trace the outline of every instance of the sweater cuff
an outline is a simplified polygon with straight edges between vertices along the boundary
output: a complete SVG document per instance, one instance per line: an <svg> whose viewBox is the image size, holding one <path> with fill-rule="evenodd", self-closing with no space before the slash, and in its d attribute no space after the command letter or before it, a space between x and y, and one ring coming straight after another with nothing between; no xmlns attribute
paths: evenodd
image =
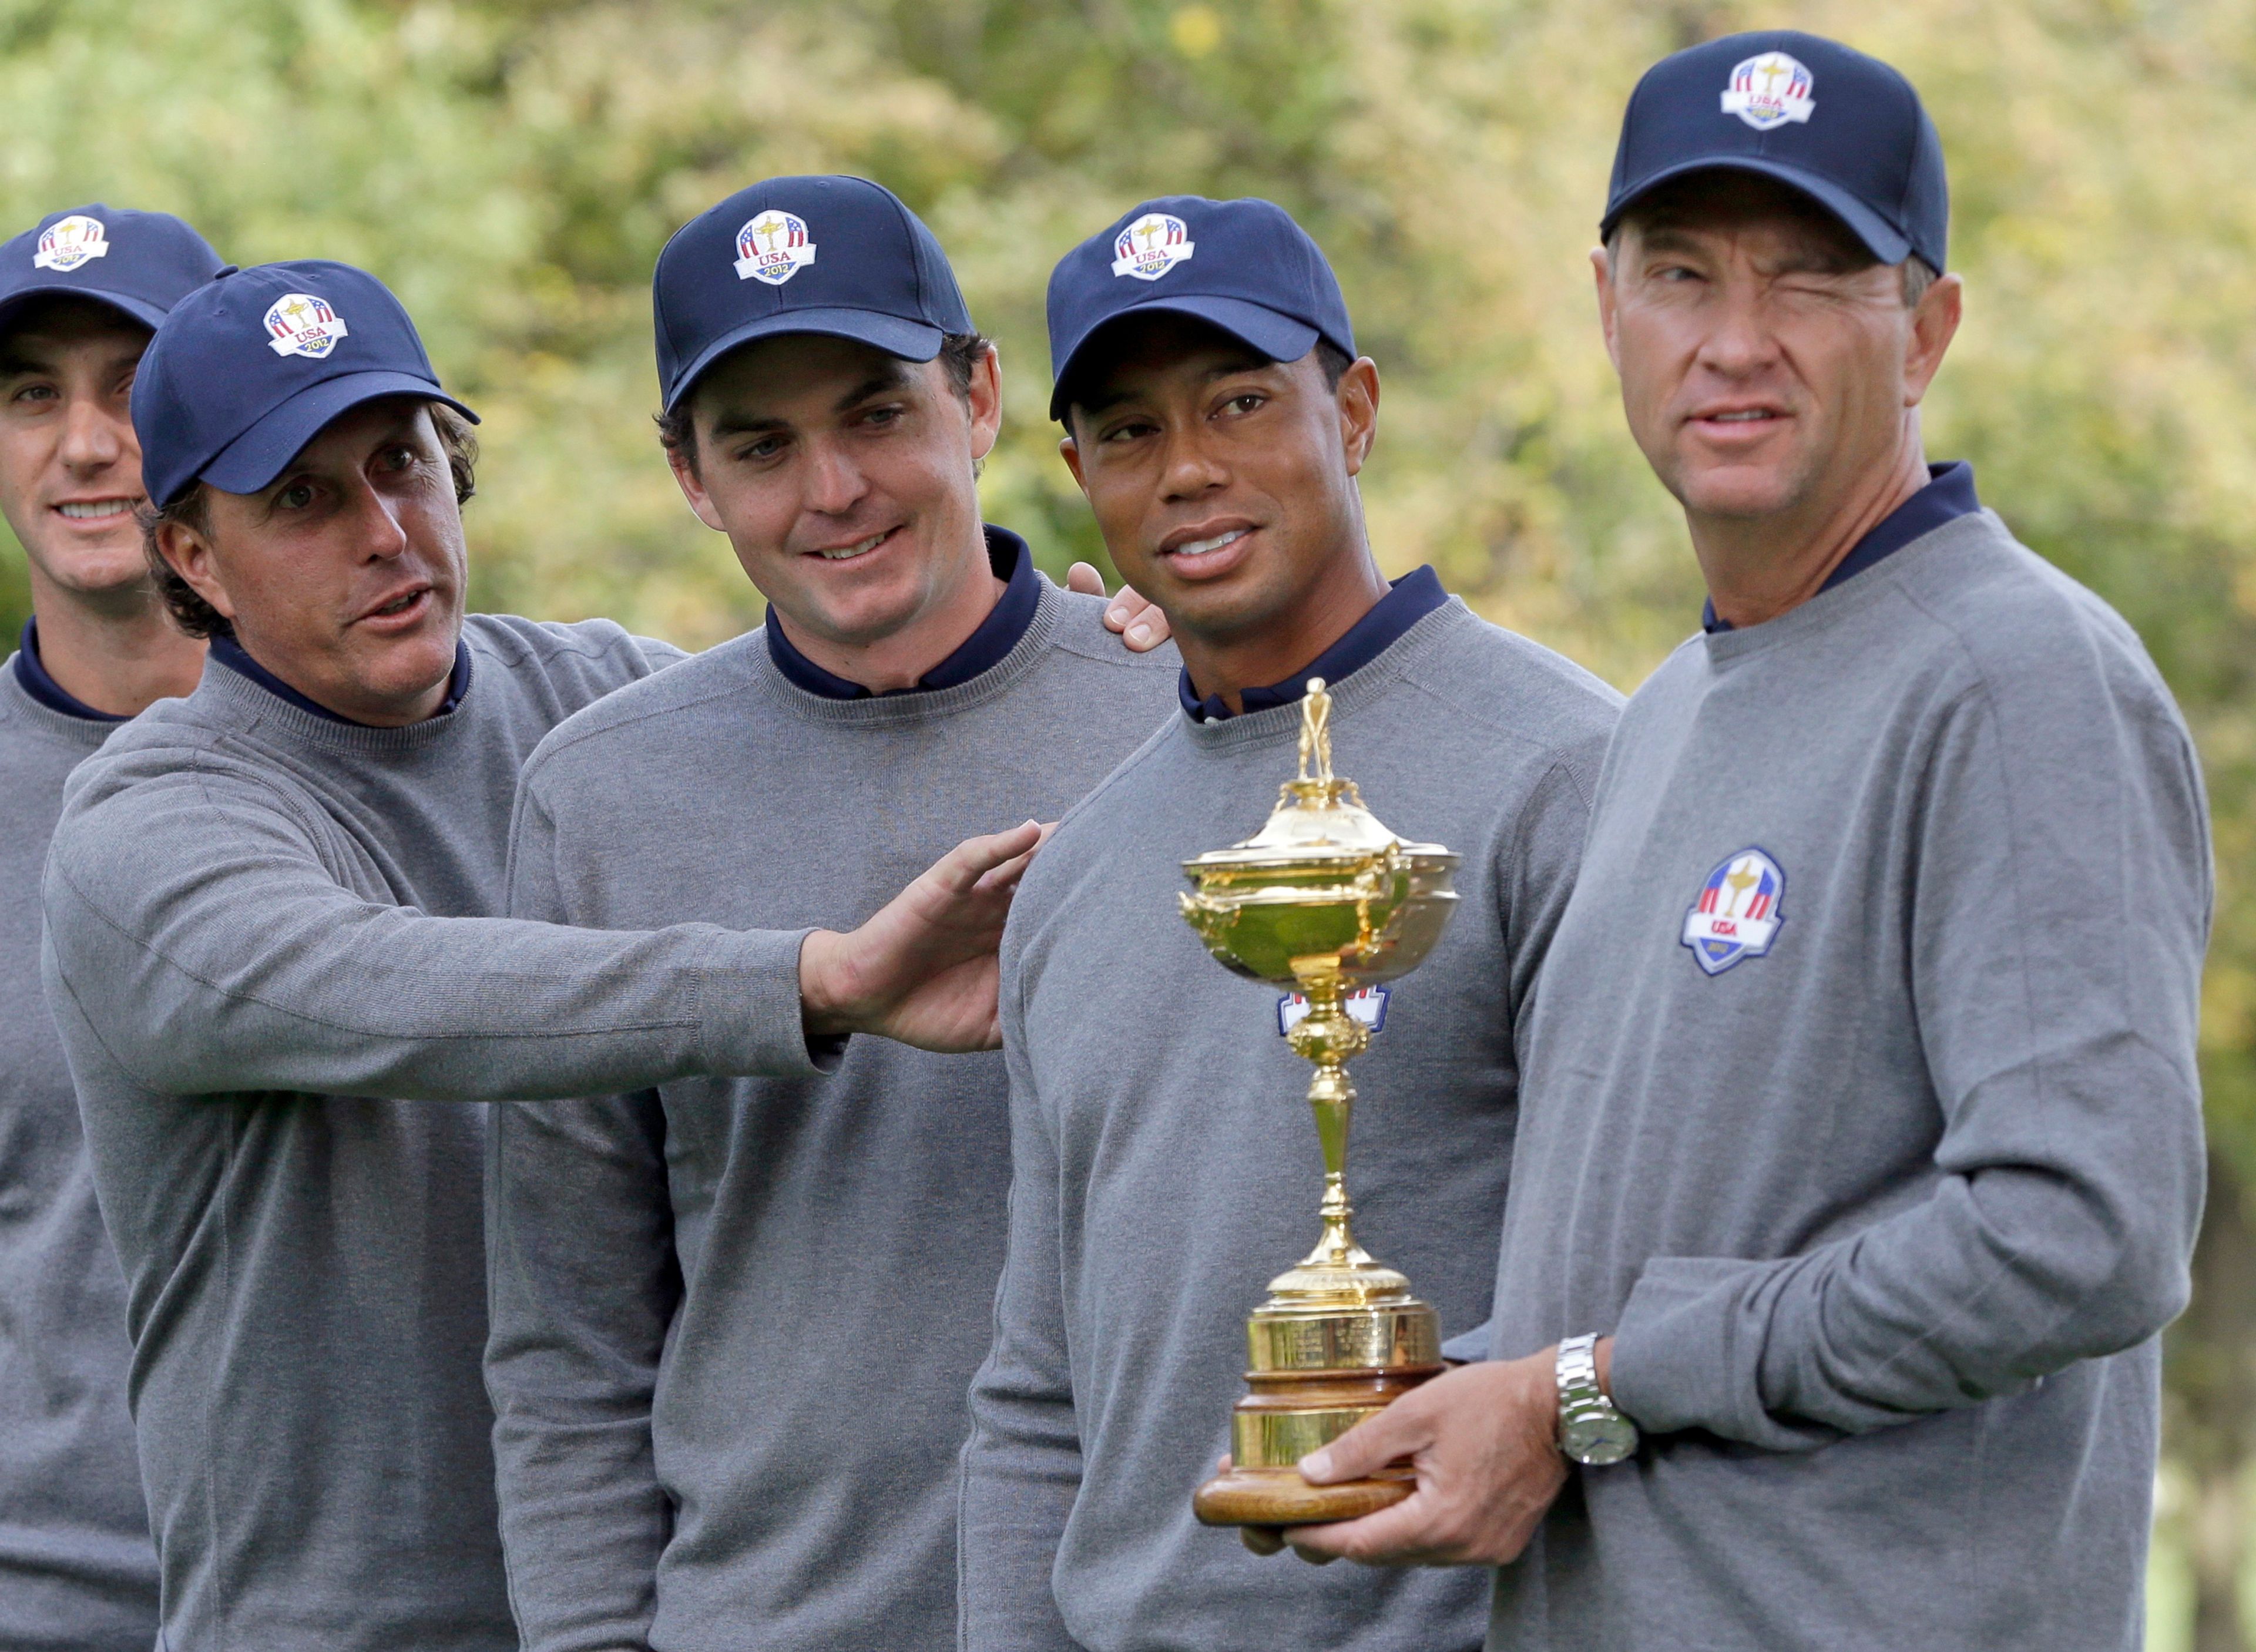
<svg viewBox="0 0 2256 1652"><path fill-rule="evenodd" d="M720 935L701 973L699 1013L701 1048L708 1072L725 1077L808 1077L827 1075L839 1067L848 1039L842 1034L810 1038L804 1027L798 959L809 928L794 931L726 932Z"/></svg>
<svg viewBox="0 0 2256 1652"><path fill-rule="evenodd" d="M1483 1362L1493 1359L1493 1319L1446 1340L1441 1347L1444 1359L1465 1363Z"/></svg>
<svg viewBox="0 0 2256 1652"><path fill-rule="evenodd" d="M1759 1378L1768 1317L1762 1309L1760 1286L1777 1264L1730 1258L1658 1257L1646 1261L1613 1333L1610 1383L1613 1404L1646 1432L1655 1435L1695 1429L1773 1451L1807 1451L1841 1437L1836 1430L1784 1423L1764 1408Z"/></svg>

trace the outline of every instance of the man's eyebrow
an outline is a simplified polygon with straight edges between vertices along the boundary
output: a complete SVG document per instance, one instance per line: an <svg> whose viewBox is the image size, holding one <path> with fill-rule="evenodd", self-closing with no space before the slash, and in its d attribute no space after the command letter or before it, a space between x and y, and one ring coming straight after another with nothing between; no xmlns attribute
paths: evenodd
<svg viewBox="0 0 2256 1652"><path fill-rule="evenodd" d="M1280 365L1270 358L1249 353L1244 356L1226 358L1206 369L1202 375L1202 383L1209 383L1239 373L1261 371ZM1077 395L1072 398L1072 405L1085 413L1094 415L1132 398L1132 391L1118 388L1103 388L1086 399Z"/></svg>
<svg viewBox="0 0 2256 1652"><path fill-rule="evenodd" d="M902 388L912 380L907 363L893 361L850 390L834 405L834 412L843 413L875 396Z"/></svg>

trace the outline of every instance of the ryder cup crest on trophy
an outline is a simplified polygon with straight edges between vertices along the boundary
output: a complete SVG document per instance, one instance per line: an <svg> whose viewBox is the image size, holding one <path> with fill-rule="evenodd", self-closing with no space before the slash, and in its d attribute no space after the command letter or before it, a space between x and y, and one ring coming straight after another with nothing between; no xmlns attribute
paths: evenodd
<svg viewBox="0 0 2256 1652"><path fill-rule="evenodd" d="M1401 842L1364 808L1353 782L1333 775L1330 757L1331 700L1321 679L1311 679L1304 702L1297 777L1285 781L1269 821L1252 838L1182 863L1195 889L1179 897L1183 914L1219 963L1236 973L1304 995L1308 1009L1287 1033L1293 1048L1317 1068L1308 1092L1325 1168L1320 1242L1299 1264L1270 1282L1271 1295L1249 1319L1249 1392L1232 1414L1232 1466L1199 1488L1193 1502L1197 1518L1214 1525L1292 1525L1355 1518L1399 1501L1412 1490L1407 1469L1383 1471L1375 1478L1320 1488L1301 1479L1296 1463L1442 1369L1438 1317L1400 1274L1376 1261L1353 1239L1343 1176L1353 1088L1344 1064L1366 1047L1371 1029L1347 1010L1347 995L1406 974L1428 956L1456 905L1451 879L1458 857L1439 845Z"/></svg>

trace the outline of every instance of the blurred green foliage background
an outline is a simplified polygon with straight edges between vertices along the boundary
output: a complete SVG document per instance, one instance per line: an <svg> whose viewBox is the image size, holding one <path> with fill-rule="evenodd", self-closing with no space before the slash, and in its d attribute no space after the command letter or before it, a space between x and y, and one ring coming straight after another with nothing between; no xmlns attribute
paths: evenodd
<svg viewBox="0 0 2256 1652"><path fill-rule="evenodd" d="M1641 67L1666 51L1740 27L1793 25L1835 35L1896 62L1921 86L1946 142L1955 195L1952 264L1968 280L1967 322L1928 406L1930 454L1975 460L1985 496L2032 545L2106 596L2141 631L2195 724L2212 787L2220 894L2203 1030L2214 1174L2196 1306L2170 1336L2170 1407L2152 1613L2156 1648L2244 1652L2256 1613L2250 1564L2256 1423L2256 337L2255 11L2240 0L1900 0L1887 7L1648 0L1268 0L1182 4L1168 0L0 0L0 234L88 200L182 213L236 262L326 255L372 267L404 297L448 382L485 413L481 493L470 518L477 604L555 618L601 614L697 647L754 624L760 606L727 550L682 507L655 444L646 278L666 235L719 196L772 173L847 169L886 181L934 224L1005 362L1009 425L985 484L989 516L1027 533L1051 571L1100 550L1047 427L1042 288L1055 257L1146 194L1265 194L1298 214L1333 257L1385 390L1381 448L1364 484L1380 557L1395 572L1429 560L1482 612L1539 636L1629 688L1696 621L1701 591L1678 515L1626 437L1594 322L1587 264L1621 104ZM12 632L25 606L20 552L0 547L0 617Z"/></svg>

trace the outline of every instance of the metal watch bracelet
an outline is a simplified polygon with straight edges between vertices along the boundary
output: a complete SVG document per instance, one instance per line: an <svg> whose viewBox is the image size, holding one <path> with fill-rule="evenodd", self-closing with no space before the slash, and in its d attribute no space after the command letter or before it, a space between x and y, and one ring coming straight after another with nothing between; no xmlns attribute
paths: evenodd
<svg viewBox="0 0 2256 1652"><path fill-rule="evenodd" d="M1594 1352L1597 1336L1587 1334L1562 1340L1557 1351L1555 1370L1559 1405L1557 1442L1561 1451L1573 1461L1589 1466L1604 1466L1623 1461L1636 1451L1639 1436L1635 1425L1614 1407L1599 1384Z"/></svg>

